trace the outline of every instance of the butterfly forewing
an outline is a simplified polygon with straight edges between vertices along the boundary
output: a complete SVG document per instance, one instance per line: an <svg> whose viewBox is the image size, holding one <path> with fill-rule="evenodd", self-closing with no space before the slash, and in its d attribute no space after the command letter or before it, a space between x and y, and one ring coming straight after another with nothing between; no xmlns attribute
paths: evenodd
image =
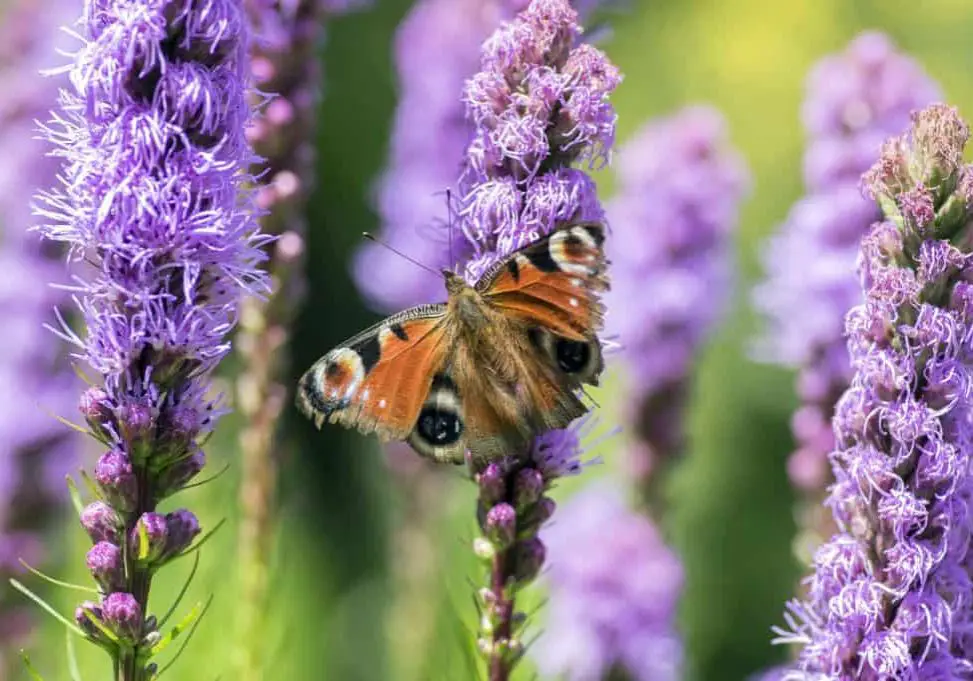
<svg viewBox="0 0 973 681"><path fill-rule="evenodd" d="M542 327L560 336L580 341L592 338L602 326L604 309L598 295L609 287L605 272L607 263L602 247L604 240L604 226L595 223L563 228L513 254L495 266L478 282L477 287L493 306L530 327Z"/></svg>
<svg viewBox="0 0 973 681"><path fill-rule="evenodd" d="M447 326L446 305L426 305L407 310L391 317L352 338L317 361L300 379L297 398L298 406L320 427L325 420L356 428L364 433L376 432L382 439L406 439L412 431L434 379L442 367L449 349L446 339Z"/></svg>

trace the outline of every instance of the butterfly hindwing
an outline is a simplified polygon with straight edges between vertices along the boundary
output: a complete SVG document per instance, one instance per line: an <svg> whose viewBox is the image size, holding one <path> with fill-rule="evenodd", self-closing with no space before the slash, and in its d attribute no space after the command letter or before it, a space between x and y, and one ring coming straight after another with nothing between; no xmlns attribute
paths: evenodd
<svg viewBox="0 0 973 681"><path fill-rule="evenodd" d="M362 433L376 433L384 440L404 440L411 434L432 386L449 353L446 305L423 305L394 315L352 338L317 361L300 379L297 398L298 407L320 427L325 420L358 429Z"/></svg>

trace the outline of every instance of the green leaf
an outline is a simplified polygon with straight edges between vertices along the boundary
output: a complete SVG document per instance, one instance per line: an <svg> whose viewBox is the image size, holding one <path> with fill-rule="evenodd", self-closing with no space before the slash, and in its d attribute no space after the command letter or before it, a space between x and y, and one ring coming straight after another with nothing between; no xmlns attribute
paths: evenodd
<svg viewBox="0 0 973 681"><path fill-rule="evenodd" d="M139 549L136 557L139 562L144 561L148 558L149 552L149 539L146 527L144 523L137 523L139 540Z"/></svg>
<svg viewBox="0 0 973 681"><path fill-rule="evenodd" d="M77 432L94 437L97 439L101 439L89 428L77 424L72 421L53 412L48 411L47 414L62 424Z"/></svg>
<svg viewBox="0 0 973 681"><path fill-rule="evenodd" d="M33 666L27 653L23 650L20 651L22 661L26 670L33 681L44 681L40 674L36 670Z"/></svg>
<svg viewBox="0 0 973 681"><path fill-rule="evenodd" d="M104 498L97 484L89 475L85 470L81 470L80 475L87 488L92 496L97 499L103 500Z"/></svg>
<svg viewBox="0 0 973 681"><path fill-rule="evenodd" d="M9 579L10 582L14 589L19 591L37 604L49 614L66 626L70 631L80 636L85 637L84 632L74 623L69 620L60 613L43 599L21 583L15 579Z"/></svg>
<svg viewBox="0 0 973 681"><path fill-rule="evenodd" d="M77 486L74 480L70 475L66 475L65 477L72 503L79 517L82 513L84 509L84 504Z"/></svg>
<svg viewBox="0 0 973 681"><path fill-rule="evenodd" d="M66 654L69 674L71 681L82 681L77 659L74 643L74 638L69 632L65 632L66 644Z"/></svg>
<svg viewBox="0 0 973 681"><path fill-rule="evenodd" d="M160 621L158 626L160 629L164 627L174 612L178 607L188 590L194 578L198 568L200 559L199 553L195 553L193 565L189 574L173 603Z"/></svg>
<svg viewBox="0 0 973 681"><path fill-rule="evenodd" d="M212 602L213 598L211 595L205 604L197 603L194 607L181 621L165 634L160 639L149 651L148 658L156 656L166 648L188 628L191 628L191 633L195 630L197 621L206 613Z"/></svg>
<svg viewBox="0 0 973 681"><path fill-rule="evenodd" d="M226 522L226 518L223 518L208 532L201 537L195 544L178 555L173 560L186 556L198 551Z"/></svg>
<svg viewBox="0 0 973 681"><path fill-rule="evenodd" d="M171 667L181 656L192 639L202 618L212 602L212 595L203 610L192 624L191 628L188 634L179 649L170 661L162 668L158 672L155 676L156 679ZM216 676L217 681L222 677Z"/></svg>
<svg viewBox="0 0 973 681"><path fill-rule="evenodd" d="M62 581L52 577L31 566L24 559L19 559L20 564L26 569L33 574L56 586L80 591L96 595L98 594L98 590L94 588Z"/></svg>
<svg viewBox="0 0 973 681"><path fill-rule="evenodd" d="M214 481L220 477L229 470L231 464L226 463L221 469L211 476L203 480L183 486L179 491L182 491L205 485Z"/></svg>

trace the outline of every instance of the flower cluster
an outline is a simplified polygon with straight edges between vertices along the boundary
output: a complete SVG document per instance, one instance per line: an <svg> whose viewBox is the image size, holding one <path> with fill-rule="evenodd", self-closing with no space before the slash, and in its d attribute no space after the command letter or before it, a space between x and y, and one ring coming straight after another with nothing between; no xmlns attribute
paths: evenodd
<svg viewBox="0 0 973 681"><path fill-rule="evenodd" d="M683 576L680 561L665 545L655 525L648 518L629 509L624 502L624 489L614 482L601 481L584 488L558 511L558 521L542 531L551 566L547 572L549 599L546 627L531 654L543 675L573 681L598 681L612 677L611 670L618 669L618 677L639 681L675 681L681 677L682 643L673 629L677 599L682 587Z"/></svg>
<svg viewBox="0 0 973 681"><path fill-rule="evenodd" d="M728 146L725 119L713 108L696 106L643 126L619 151L616 167L620 191L606 209L614 233L607 252L612 263L612 291L608 297L607 335L618 338L627 367L632 423L639 441L634 469L646 476L657 462L680 451L682 414L687 381L695 354L716 325L730 301L732 265L732 235L737 223L740 203L749 188L749 176L742 158Z"/></svg>
<svg viewBox="0 0 973 681"><path fill-rule="evenodd" d="M616 116L608 98L621 79L619 73L602 52L578 40L581 32L577 14L566 0L534 0L516 19L501 26L482 46L480 69L467 83L464 96L467 113L474 126L458 188L459 226L473 253L465 268L466 279L476 281L491 264L569 222L604 219L592 179L572 163L604 164L614 140ZM509 459L473 472L480 488L478 515L484 534L476 543L476 550L490 565L490 584L479 593L484 614L480 645L489 664L491 681L505 681L521 653L514 602L515 591L535 577L544 561L545 550L536 532L553 511L553 504L543 494L555 477L579 471L577 433L567 429L538 436L529 454L511 451Z"/></svg>
<svg viewBox="0 0 973 681"><path fill-rule="evenodd" d="M45 130L66 164L59 186L40 196L43 235L70 245L70 255L91 265L76 281L76 297L87 332L78 336L65 325L61 334L78 346L80 356L101 380L84 393L79 406L91 433L105 448L92 475L98 496L82 513L81 522L93 542L86 563L101 592L100 601L83 603L75 612L79 628L112 655L122 680L142 679L152 672L161 637L158 620L146 611L152 575L167 562L189 550L201 527L190 510L160 511L156 505L188 484L205 464L201 445L223 409L210 390L209 374L230 349L227 336L236 324L239 299L247 292L266 291L266 280L258 270L264 239L257 234L251 197L243 188L253 157L243 133L251 114L245 100L248 31L241 0L87 0L80 25L83 44L70 71L71 88L62 93L61 108Z"/></svg>
<svg viewBox="0 0 973 681"><path fill-rule="evenodd" d="M847 315L848 350L854 374L849 388L838 401L833 422L836 446L830 457L835 481L827 501L840 530L816 552L806 601L789 603L791 632L782 632L779 640L802 643L796 671L784 677L858 680L968 678L973 672L970 660L973 586L969 557L973 487L970 469L973 446L973 295L970 226L973 215L973 167L962 165L963 149L971 133L954 109L938 103L914 114L910 134L890 139L864 181L868 194L880 204L885 220L874 223L862 240L859 264L863 301Z"/></svg>
<svg viewBox="0 0 973 681"><path fill-rule="evenodd" d="M828 479L827 454L833 446L830 419L834 404L851 380L851 370L841 322L848 310L862 299L853 268L861 239L879 213L874 205L862 197L858 189L860 175L871 166L884 140L907 129L909 113L939 98L938 88L915 61L897 51L885 35L871 32L856 37L843 53L827 57L813 69L807 83L803 117L808 136L804 173L808 194L795 204L786 220L763 254L768 279L754 290L754 305L764 313L769 327L757 350L760 358L798 368L798 393L803 404L793 417L792 428L798 447L789 461L789 475L795 486L809 493L816 508Z"/></svg>
<svg viewBox="0 0 973 681"><path fill-rule="evenodd" d="M65 497L63 481L76 453L67 430L48 415L52 413L65 414L72 408L78 392L71 369L56 362L64 346L42 328L51 308L66 297L63 292L49 286L54 281L64 282L57 249L43 248L29 231L32 222L28 198L38 187L51 185L59 167L59 160L45 156L43 145L36 137L36 121L50 110L65 79L41 75L41 70L52 66L65 35L56 28L76 11L73 3L57 0L19 0L4 8L0 32L0 75L8 90L0 105L0 147L6 151L5 162L0 167L0 225L3 231L0 252L0 310L5 326L7 343L0 364L0 375L7 387L31 398L8 400L0 416L0 439L5 444L0 454L0 580L21 569L19 558L35 565L41 559L39 541L35 535ZM0 677L4 676L4 649L18 645L28 622L21 606L7 601L8 590L0 590Z"/></svg>
<svg viewBox="0 0 973 681"><path fill-rule="evenodd" d="M482 610L480 650L490 662L490 681L502 680L524 652L519 634L524 615L515 612L515 592L534 580L544 564L547 551L544 543L538 536L539 529L554 514L555 502L546 495L555 479L581 472L579 430L569 429L549 432L536 438L527 457L512 456L490 463L473 475L479 489L477 516L483 535L474 541L475 554L490 566L491 583L479 591L478 603Z"/></svg>

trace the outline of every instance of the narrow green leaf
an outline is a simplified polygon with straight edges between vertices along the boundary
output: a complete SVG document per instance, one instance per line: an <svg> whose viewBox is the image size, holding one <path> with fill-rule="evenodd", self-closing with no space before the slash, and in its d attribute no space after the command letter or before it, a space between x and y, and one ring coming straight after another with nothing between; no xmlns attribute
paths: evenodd
<svg viewBox="0 0 973 681"><path fill-rule="evenodd" d="M156 656L166 648L188 628L195 630L195 624L205 613L209 608L214 597L210 596L205 605L201 603L197 603L193 608L182 620L166 633L161 638L149 651L149 658Z"/></svg>
<svg viewBox="0 0 973 681"><path fill-rule="evenodd" d="M33 666L27 653L21 649L20 654L25 668L33 681L43 681L43 679Z"/></svg>
<svg viewBox="0 0 973 681"><path fill-rule="evenodd" d="M72 421L53 412L48 411L47 415L73 430L86 435L97 437L91 429L77 424Z"/></svg>
<svg viewBox="0 0 973 681"><path fill-rule="evenodd" d="M66 653L69 673L71 681L82 681L77 659L76 651L74 643L74 638L69 632L65 632L66 644Z"/></svg>
<svg viewBox="0 0 973 681"><path fill-rule="evenodd" d="M198 618L193 622L189 632L179 649L173 657L165 666L160 669L155 678L157 678L174 665L186 649L189 643L192 639L202 619L212 602L212 595ZM221 678L221 674L215 678L217 681Z"/></svg>
<svg viewBox="0 0 973 681"><path fill-rule="evenodd" d="M10 582L14 589L19 591L37 604L49 614L66 626L69 630L78 635L84 637L84 632L74 623L70 621L44 600L16 579L9 579Z"/></svg>
<svg viewBox="0 0 973 681"><path fill-rule="evenodd" d="M201 537L194 545L184 551L173 559L174 560L191 554L198 551L226 522L226 518L223 518L208 532Z"/></svg>
<svg viewBox="0 0 973 681"><path fill-rule="evenodd" d="M195 553L193 565L189 574L173 603L160 621L158 627L160 630L164 627L174 612L178 607L188 590L196 574L199 564L200 558L199 553Z"/></svg>
<svg viewBox="0 0 973 681"><path fill-rule="evenodd" d="M89 475L86 471L82 470L79 473L89 492L95 499L103 499L103 496L97 484Z"/></svg>
<svg viewBox="0 0 973 681"><path fill-rule="evenodd" d="M140 561L144 561L148 558L149 552L149 539L146 527L144 523L138 523L139 548L137 558Z"/></svg>
<svg viewBox="0 0 973 681"><path fill-rule="evenodd" d="M66 475L66 481L72 503L79 517L84 509L84 504L82 500L77 486L74 480L70 475Z"/></svg>
<svg viewBox="0 0 973 681"><path fill-rule="evenodd" d="M208 484L216 480L229 470L231 464L226 463L221 469L211 476L203 480L183 486L179 491L183 491Z"/></svg>
<svg viewBox="0 0 973 681"><path fill-rule="evenodd" d="M80 591L97 595L99 591L94 588L62 581L52 577L31 566L24 559L19 559L20 564L26 569L33 574L56 586Z"/></svg>
<svg viewBox="0 0 973 681"><path fill-rule="evenodd" d="M108 626L98 619L94 617L86 610L83 610L85 619L113 644L118 644L119 640L115 633L107 627ZM99 641L95 640L95 642L101 644Z"/></svg>

